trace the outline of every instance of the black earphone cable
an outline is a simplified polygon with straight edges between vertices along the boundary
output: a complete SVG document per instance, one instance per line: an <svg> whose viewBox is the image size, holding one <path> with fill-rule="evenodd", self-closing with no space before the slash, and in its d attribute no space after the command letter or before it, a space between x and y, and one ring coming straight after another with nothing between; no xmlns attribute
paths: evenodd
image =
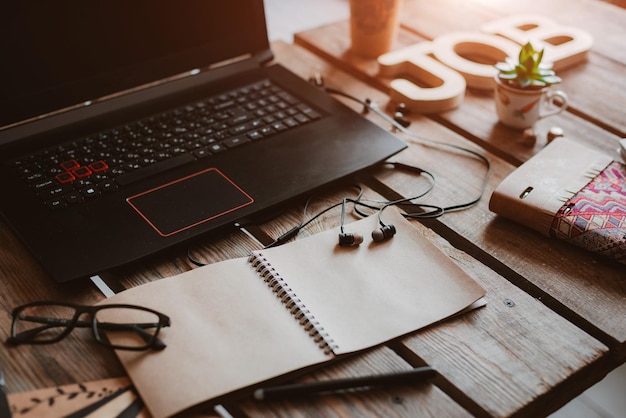
<svg viewBox="0 0 626 418"><path fill-rule="evenodd" d="M491 170L491 165L487 157L471 149L456 145L430 139L413 133L405 126L383 112L370 99L362 100L337 89L323 86L323 82L317 82L317 86L324 89L327 93L344 97L362 105L366 110L371 111L401 132L426 146L437 148L448 148L463 152L478 159L484 163L486 170L478 195L470 201L445 207L422 203L411 202L425 196L433 190L435 183L435 178L433 174L423 169L398 162L388 162L382 163L426 175L432 181L427 190L415 196L389 201L362 200L363 191L362 187L356 185L358 192L356 198L343 197L342 201L329 206L307 220L306 219L308 208L313 196L309 197L305 203L301 222L280 236L274 241L263 248L269 248L280 245L292 239L304 228L319 217L342 204L340 227L341 234L343 231L346 203L352 203L354 212L363 217L370 216L359 208L362 207L378 211L378 221L382 228L387 225L382 221L382 213L387 207L401 204L412 205L421 209L420 212L402 214L406 218L414 219L427 218L437 218L448 212L465 209L475 205L481 200L487 187ZM187 255L190 262L197 266L207 265L193 258L191 254L191 248L188 248ZM373 204L377 202L380 206Z"/></svg>
<svg viewBox="0 0 626 418"><path fill-rule="evenodd" d="M471 149L456 145L434 140L415 134L397 121L386 114L373 104L371 100L362 100L344 92L330 87L321 87L328 93L346 98L364 106L364 109L370 110L401 132L426 146L437 148L451 148L468 154L478 159L485 164L486 170L480 189L480 191L476 198L472 199L468 202L442 207L431 205L418 205L427 208L432 208L431 212L406 214L404 216L408 218L415 218L438 217L442 215L446 212L459 210L468 208L479 202L483 196L489 180L491 169L490 161L483 155Z"/></svg>

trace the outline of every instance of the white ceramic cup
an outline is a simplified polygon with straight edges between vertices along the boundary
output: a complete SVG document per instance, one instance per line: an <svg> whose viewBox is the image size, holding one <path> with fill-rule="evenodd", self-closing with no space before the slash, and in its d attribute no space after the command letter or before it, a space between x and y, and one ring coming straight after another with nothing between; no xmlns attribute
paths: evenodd
<svg viewBox="0 0 626 418"><path fill-rule="evenodd" d="M552 90L548 87L534 90L530 89L516 89L501 82L496 75L495 92L496 109L500 122L507 126L518 129L524 129L533 127L536 122L540 119L560 113L566 109L568 100L566 93L560 90Z"/></svg>

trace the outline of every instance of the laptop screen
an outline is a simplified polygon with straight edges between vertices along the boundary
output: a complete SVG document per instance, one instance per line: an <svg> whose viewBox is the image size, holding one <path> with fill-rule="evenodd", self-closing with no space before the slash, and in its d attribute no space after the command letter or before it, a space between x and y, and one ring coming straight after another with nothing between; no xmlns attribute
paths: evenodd
<svg viewBox="0 0 626 418"><path fill-rule="evenodd" d="M0 110L0 127L122 91L246 54L260 53L269 49L262 0L21 0L1 2L0 11Z"/></svg>

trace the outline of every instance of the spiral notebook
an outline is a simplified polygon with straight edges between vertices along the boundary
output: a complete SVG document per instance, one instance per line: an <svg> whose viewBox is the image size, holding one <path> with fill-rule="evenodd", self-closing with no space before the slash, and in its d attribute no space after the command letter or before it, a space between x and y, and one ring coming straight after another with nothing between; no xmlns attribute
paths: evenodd
<svg viewBox="0 0 626 418"><path fill-rule="evenodd" d="M255 252L248 258L233 259L198 268L171 278L155 281L117 294L102 303L135 303L156 309L172 317L172 326L161 331L168 348L159 352L116 352L128 374L154 418L169 416L218 399L234 391L385 342L432 324L466 309L484 295L484 290L395 210L391 208L384 212L383 220L396 226L397 235L381 243L365 242L355 249L337 246L337 230L328 231L278 247ZM367 236L379 225L376 215L344 226L346 230Z"/></svg>
<svg viewBox="0 0 626 418"><path fill-rule="evenodd" d="M489 205L491 211L531 228L545 235L567 242L626 264L626 165L601 152L594 150L568 138L557 138L524 164L515 170L499 184L492 195Z"/></svg>

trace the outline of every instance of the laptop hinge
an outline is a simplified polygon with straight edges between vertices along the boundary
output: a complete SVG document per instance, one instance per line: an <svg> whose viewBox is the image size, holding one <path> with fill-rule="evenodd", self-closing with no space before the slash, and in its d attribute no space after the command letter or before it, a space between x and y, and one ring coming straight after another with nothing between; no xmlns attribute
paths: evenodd
<svg viewBox="0 0 626 418"><path fill-rule="evenodd" d="M212 64L208 67L209 70L216 69L225 66L237 63L251 58L251 54L246 54L235 57L222 61ZM193 70L198 72L201 70Z"/></svg>

